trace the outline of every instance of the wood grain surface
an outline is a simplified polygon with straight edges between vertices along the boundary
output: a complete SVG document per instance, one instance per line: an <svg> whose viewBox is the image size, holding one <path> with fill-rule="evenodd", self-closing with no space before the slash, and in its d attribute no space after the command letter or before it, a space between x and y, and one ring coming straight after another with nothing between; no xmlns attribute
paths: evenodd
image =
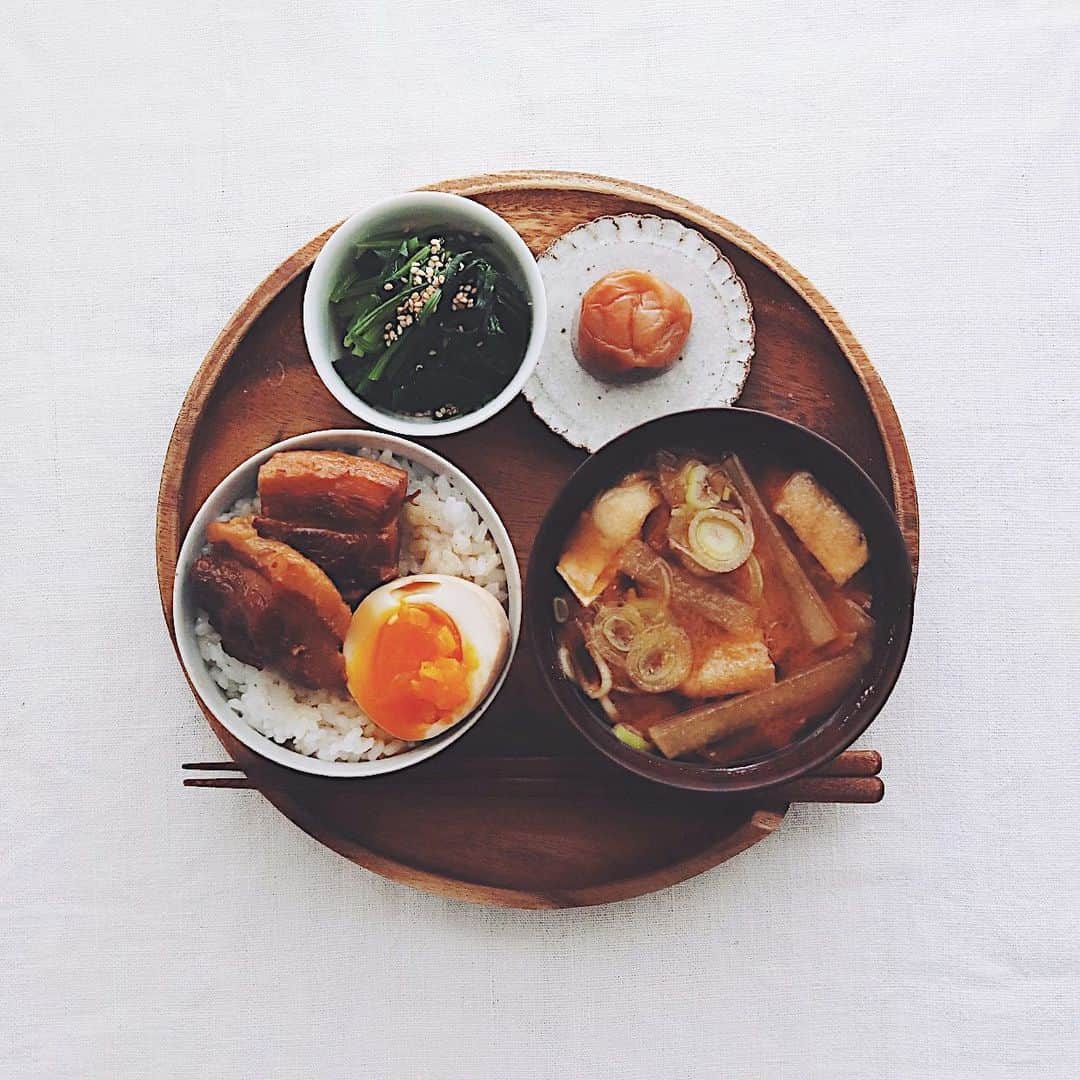
<svg viewBox="0 0 1080 1080"><path fill-rule="evenodd" d="M217 725L202 708L228 753L275 806L312 836L361 865L399 882L471 902L531 908L576 906L624 899L667 886L718 864L767 836L781 821L787 805L764 806L675 791L645 782L611 791L583 783L571 799L563 791L485 792L483 796L416 784L425 764L408 771L410 782L333 780L295 773L252 754ZM639 211L674 217L706 233L732 261L751 295L757 332L755 359L740 403L800 421L844 448L869 474L894 505L914 566L918 561L918 508L910 461L898 419L878 375L835 311L801 275L753 237L724 219L674 196L630 183L576 173L519 172L448 181L433 187L478 199L506 218L537 253L564 231L600 215ZM321 385L309 361L300 324L305 275L330 229L291 256L254 291L215 341L189 389L178 418L163 469L157 516L157 566L163 610L172 632L171 594L176 555L189 522L212 488L239 462L278 439L317 429L358 426ZM534 532L550 500L584 454L555 437L520 399L480 429L429 441L432 448L458 464L484 489L508 527L524 573ZM480 725L436 760L441 771L477 756L593 754L548 701L524 640L503 690Z"/></svg>

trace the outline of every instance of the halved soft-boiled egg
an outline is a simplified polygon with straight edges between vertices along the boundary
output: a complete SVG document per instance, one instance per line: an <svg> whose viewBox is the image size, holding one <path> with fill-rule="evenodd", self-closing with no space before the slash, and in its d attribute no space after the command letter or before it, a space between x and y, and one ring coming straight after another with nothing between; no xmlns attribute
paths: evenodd
<svg viewBox="0 0 1080 1080"><path fill-rule="evenodd" d="M510 646L511 630L505 610L492 594L468 580L442 575L416 575L395 580L371 592L355 610L343 647L349 692L372 721L394 737L414 741L432 738L466 717L484 700L503 669Z"/></svg>

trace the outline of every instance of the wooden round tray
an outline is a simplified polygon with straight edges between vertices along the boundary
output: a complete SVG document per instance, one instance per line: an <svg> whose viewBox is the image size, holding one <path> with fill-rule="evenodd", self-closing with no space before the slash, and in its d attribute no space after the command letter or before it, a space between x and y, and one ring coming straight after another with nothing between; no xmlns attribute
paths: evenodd
<svg viewBox="0 0 1080 1080"><path fill-rule="evenodd" d="M779 825L788 807L694 795L647 784L593 788L586 779L571 789L539 782L507 786L488 776L477 757L593 754L545 695L526 640L522 642L503 691L476 729L438 759L442 777L458 772L467 782L454 785L324 779L276 767L241 746L203 710L228 753L272 804L319 841L372 871L399 882L471 902L530 908L577 906L630 898L683 880L718 864L762 839ZM508 219L537 254L569 228L602 215L634 212L676 217L710 237L732 261L751 297L757 331L755 358L740 403L788 417L820 432L853 455L893 503L914 564L918 562L918 514L912 467L897 417L880 378L836 312L805 278L757 240L725 219L664 192L617 180L577 173L515 172L443 182L433 188L475 198ZM331 233L329 229L286 260L249 297L215 341L186 395L167 453L157 510L157 564L162 605L172 633L172 587L178 547L196 511L215 485L242 460L278 439L321 428L358 426L322 386L308 358L301 327L301 300L309 266ZM547 430L521 399L479 429L430 441L433 448L463 468L487 493L511 532L524 573L535 531L554 493L584 455Z"/></svg>

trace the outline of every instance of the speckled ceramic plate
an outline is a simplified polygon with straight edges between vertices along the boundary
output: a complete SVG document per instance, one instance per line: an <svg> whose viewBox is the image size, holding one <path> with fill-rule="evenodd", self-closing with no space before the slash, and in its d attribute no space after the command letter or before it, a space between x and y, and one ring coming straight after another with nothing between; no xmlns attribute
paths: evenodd
<svg viewBox="0 0 1080 1080"><path fill-rule="evenodd" d="M538 365L524 392L538 416L569 443L593 451L625 431L656 417L693 408L734 404L741 392L754 350L754 326L748 293L729 260L703 235L676 220L649 215L626 214L589 221L558 238L538 259L547 294L548 331ZM629 384L604 383L591 376L577 362L573 350L581 298L592 283L612 271L627 268L643 269L670 283L689 300L694 322L684 352L668 372L646 381Z"/></svg>

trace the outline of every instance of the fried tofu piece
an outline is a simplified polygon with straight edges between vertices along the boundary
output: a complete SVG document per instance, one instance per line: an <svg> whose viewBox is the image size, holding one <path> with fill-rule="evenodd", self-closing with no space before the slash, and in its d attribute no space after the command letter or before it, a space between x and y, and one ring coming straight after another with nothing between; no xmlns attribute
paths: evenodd
<svg viewBox="0 0 1080 1080"><path fill-rule="evenodd" d="M808 472L797 472L786 481L773 507L775 513L787 523L799 539L838 585L843 585L869 561L869 551L865 536L858 524Z"/></svg>
<svg viewBox="0 0 1080 1080"><path fill-rule="evenodd" d="M285 451L273 455L259 470L258 487L263 513L266 517L295 524L344 532L380 527L397 518L406 495L408 478L405 470L340 451Z"/></svg>
<svg viewBox="0 0 1080 1080"><path fill-rule="evenodd" d="M645 520L660 501L660 495L652 483L643 479L626 480L602 494L581 514L559 561L556 570L584 606L592 603L616 576L618 554L626 544L640 535Z"/></svg>
<svg viewBox="0 0 1080 1080"><path fill-rule="evenodd" d="M750 639L716 638L704 643L695 643L694 665L690 674L678 689L684 696L694 699L713 698L768 688L775 684L775 668L763 639L759 637Z"/></svg>

